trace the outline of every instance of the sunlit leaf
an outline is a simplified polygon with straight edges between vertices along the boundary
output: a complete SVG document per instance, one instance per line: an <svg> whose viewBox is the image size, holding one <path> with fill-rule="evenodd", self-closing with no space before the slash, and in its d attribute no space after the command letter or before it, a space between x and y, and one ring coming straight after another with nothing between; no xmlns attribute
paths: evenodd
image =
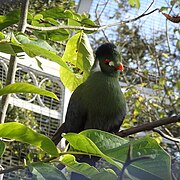
<svg viewBox="0 0 180 180"><path fill-rule="evenodd" d="M160 12L165 11L169 9L169 7L161 7L159 10Z"/></svg>
<svg viewBox="0 0 180 180"><path fill-rule="evenodd" d="M5 35L1 32L0 33L0 40L4 39Z"/></svg>
<svg viewBox="0 0 180 180"><path fill-rule="evenodd" d="M26 143L33 145L41 149L46 152L50 155L54 156L58 156L58 151L56 147L50 138L49 138L44 135L40 134L36 132L24 125L16 122L7 122L9 123L0 124L0 137L11 139L15 139L14 140Z"/></svg>
<svg viewBox="0 0 180 180"><path fill-rule="evenodd" d="M69 63L72 69L72 72L67 73L67 72L68 71L61 67L60 70L60 76L62 81L66 87L72 91L79 85L84 81L85 81L89 74L90 69L94 60L93 53L87 36L85 33L79 32L81 33L78 33L68 40L64 54L62 58L64 61L65 62ZM74 70L78 70L78 73L73 73Z"/></svg>
<svg viewBox="0 0 180 180"><path fill-rule="evenodd" d="M128 1L131 6L135 6L136 8L140 8L140 0L128 0Z"/></svg>
<svg viewBox="0 0 180 180"><path fill-rule="evenodd" d="M76 161L74 156L69 154L69 155L62 156L64 157L61 159L61 163L67 166L70 170L84 175L85 176L90 178L95 175L99 173L99 172L95 167L88 165L90 164L84 163L80 163Z"/></svg>
<svg viewBox="0 0 180 180"><path fill-rule="evenodd" d="M63 136L70 144L76 151L78 151L89 154L96 156L101 157L121 170L122 166L120 163L116 163L114 160L102 153L100 149L96 146L94 142L92 141L87 137L81 134L69 133Z"/></svg>
<svg viewBox="0 0 180 180"><path fill-rule="evenodd" d="M11 93L33 93L42 95L50 97L55 99L58 100L58 97L52 92L48 91L44 89L42 89L36 86L30 84L24 83L16 83L8 85L1 89L0 90L0 96L5 95Z"/></svg>

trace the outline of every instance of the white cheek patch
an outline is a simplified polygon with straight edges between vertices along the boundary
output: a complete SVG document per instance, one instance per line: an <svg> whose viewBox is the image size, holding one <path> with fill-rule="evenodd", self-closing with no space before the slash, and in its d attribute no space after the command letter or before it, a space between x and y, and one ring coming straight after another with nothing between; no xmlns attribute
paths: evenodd
<svg viewBox="0 0 180 180"><path fill-rule="evenodd" d="M115 66L114 62L112 61L110 61L109 64L109 66Z"/></svg>

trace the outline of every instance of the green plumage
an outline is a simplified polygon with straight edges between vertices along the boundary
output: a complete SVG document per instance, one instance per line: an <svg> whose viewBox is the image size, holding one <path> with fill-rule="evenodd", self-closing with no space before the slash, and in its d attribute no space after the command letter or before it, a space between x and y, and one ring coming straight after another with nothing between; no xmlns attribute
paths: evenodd
<svg viewBox="0 0 180 180"><path fill-rule="evenodd" d="M122 123L126 113L126 106L125 99L120 87L118 79L119 71L119 66L121 65L121 61L120 56L113 44L108 43L102 45L97 49L96 54L95 62L92 68L89 76L85 82L75 89L70 99L66 116L65 122L58 130L55 134L52 139L57 145L60 140L62 133L75 132L77 133L86 129L98 129L114 133L118 131Z"/></svg>

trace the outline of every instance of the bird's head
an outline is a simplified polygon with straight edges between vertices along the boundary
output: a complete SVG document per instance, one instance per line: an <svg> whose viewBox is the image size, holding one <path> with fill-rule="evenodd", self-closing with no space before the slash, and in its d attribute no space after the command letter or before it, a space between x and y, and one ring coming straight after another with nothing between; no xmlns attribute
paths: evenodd
<svg viewBox="0 0 180 180"><path fill-rule="evenodd" d="M112 76L117 76L119 71L123 70L123 66L121 62L121 56L117 49L117 47L113 44L109 43L105 43L99 47L98 48L95 54L95 61L94 66L92 70L94 69L94 71L102 71L102 72Z"/></svg>

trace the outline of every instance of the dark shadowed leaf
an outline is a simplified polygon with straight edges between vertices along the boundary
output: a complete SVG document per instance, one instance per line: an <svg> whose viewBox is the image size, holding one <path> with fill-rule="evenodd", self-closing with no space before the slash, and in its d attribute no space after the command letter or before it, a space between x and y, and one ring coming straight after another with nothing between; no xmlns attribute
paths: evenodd
<svg viewBox="0 0 180 180"><path fill-rule="evenodd" d="M0 158L2 156L5 150L5 144L1 139L0 141Z"/></svg>
<svg viewBox="0 0 180 180"><path fill-rule="evenodd" d="M170 163L171 165L170 157L159 145L154 139L147 137L145 137L140 139L136 140L130 142L133 148L133 158L146 157L151 157L148 159L146 159L135 162L129 166L127 168L130 174L141 179L146 179L151 180L149 179L166 180L170 180L171 178L171 174L170 170L171 168ZM104 151L102 150L103 153L120 162L125 162L126 158L127 158L127 154L129 147L129 143L128 143L121 146L107 151L104 148Z"/></svg>
<svg viewBox="0 0 180 180"><path fill-rule="evenodd" d="M55 167L54 165L45 163L33 163L28 166L28 167L33 175L32 178L32 180L67 180L62 172Z"/></svg>
<svg viewBox="0 0 180 180"><path fill-rule="evenodd" d="M99 173L93 176L92 175L92 180L117 180L118 178L115 172L111 169L101 169Z"/></svg>
<svg viewBox="0 0 180 180"><path fill-rule="evenodd" d="M1 30L14 24L18 22L19 20L20 15L20 11L19 10L15 10L10 12L5 16L2 16L1 14L0 19L0 30Z"/></svg>

